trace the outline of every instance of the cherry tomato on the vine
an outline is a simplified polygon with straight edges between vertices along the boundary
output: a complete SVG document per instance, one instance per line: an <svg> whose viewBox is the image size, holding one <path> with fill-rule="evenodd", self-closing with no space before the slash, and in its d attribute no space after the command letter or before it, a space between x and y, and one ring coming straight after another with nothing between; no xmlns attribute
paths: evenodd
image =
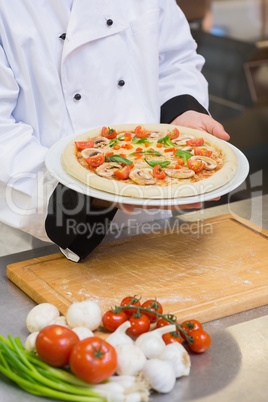
<svg viewBox="0 0 268 402"><path fill-rule="evenodd" d="M77 334L70 329L63 326L57 325L50 325L43 328L39 333L36 339L36 349L39 357L44 361L52 366L57 367L62 367L68 364L71 352L73 348L79 341Z"/></svg>
<svg viewBox="0 0 268 402"><path fill-rule="evenodd" d="M120 306L125 306L129 305L132 307L140 307L141 305L141 304L138 298L135 297L137 296L130 297L132 296L127 296L129 297L125 297L121 302ZM123 310L127 317L131 317L134 313L137 313L137 310L135 309L125 309Z"/></svg>
<svg viewBox="0 0 268 402"><path fill-rule="evenodd" d="M127 332L134 336L138 336L144 333L149 331L150 327L150 321L148 317L144 314L142 313L140 314L139 313L132 315L129 319L131 326L132 327L128 328Z"/></svg>
<svg viewBox="0 0 268 402"><path fill-rule="evenodd" d="M161 318L157 321L156 328L160 328L168 325L172 325L171 322L167 321L165 318ZM177 324L176 318L172 318L172 316L170 316L170 320L171 320L173 324ZM166 317L169 318L169 316Z"/></svg>
<svg viewBox="0 0 268 402"><path fill-rule="evenodd" d="M164 334L162 337L166 345L172 343L176 342L181 343L182 343L182 340L179 333L177 332L172 332L170 333Z"/></svg>
<svg viewBox="0 0 268 402"><path fill-rule="evenodd" d="M210 347L211 343L211 338L209 334L205 331L201 329L197 329L199 330L191 330L188 335L193 337L194 340L193 343L189 343L189 348L190 346L191 350L197 353L202 353L206 351Z"/></svg>
<svg viewBox="0 0 268 402"><path fill-rule="evenodd" d="M126 321L127 321L128 318L124 311L122 310L119 312L118 313L114 311L110 310L104 314L102 318L103 324L106 329L111 332L113 332L122 324Z"/></svg>
<svg viewBox="0 0 268 402"><path fill-rule="evenodd" d="M117 356L114 347L104 340L97 337L89 337L77 343L71 352L70 361L70 367L73 373L83 380L92 384L96 384L105 380L114 374L117 366Z"/></svg>
<svg viewBox="0 0 268 402"><path fill-rule="evenodd" d="M150 312L148 312L144 311L143 313L149 317L151 323L155 322L158 320L158 316L152 312L158 312L156 313L162 314L163 312L163 308L161 304L156 300L148 300L144 302L141 307L144 308L146 308L150 310Z"/></svg>
<svg viewBox="0 0 268 402"><path fill-rule="evenodd" d="M184 321L183 320L182 324L186 324L190 331L191 330L203 329L203 327L201 323L198 320L192 319Z"/></svg>

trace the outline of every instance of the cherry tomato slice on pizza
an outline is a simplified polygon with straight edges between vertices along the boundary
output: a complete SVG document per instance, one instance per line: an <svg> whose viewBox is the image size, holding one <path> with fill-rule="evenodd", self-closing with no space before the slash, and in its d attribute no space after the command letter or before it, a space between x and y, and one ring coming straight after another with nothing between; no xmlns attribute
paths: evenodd
<svg viewBox="0 0 268 402"><path fill-rule="evenodd" d="M187 161L187 166L188 164L189 169L193 170L196 173L198 173L203 170L206 165L203 161L199 160L192 160L190 157Z"/></svg>
<svg viewBox="0 0 268 402"><path fill-rule="evenodd" d="M168 134L171 140L177 139L179 137L180 133L178 129L176 128L175 128L169 133Z"/></svg>
<svg viewBox="0 0 268 402"><path fill-rule="evenodd" d="M204 144L204 139L202 138L192 138L194 139L187 140L186 143L190 146L202 146L200 145Z"/></svg>
<svg viewBox="0 0 268 402"><path fill-rule="evenodd" d="M85 159L89 166L96 167L97 167L103 164L105 160L105 156L102 154L100 153L96 155Z"/></svg>
<svg viewBox="0 0 268 402"><path fill-rule="evenodd" d="M167 176L166 175L164 171L159 164L157 165L153 168L153 176L158 179L163 179Z"/></svg>
<svg viewBox="0 0 268 402"><path fill-rule="evenodd" d="M102 126L101 135L107 138L108 139L115 139L117 136L117 134L115 130L111 128L103 127Z"/></svg>
<svg viewBox="0 0 268 402"><path fill-rule="evenodd" d="M210 157L212 153L212 150L211 150L204 148L195 148L194 150L194 154L196 155Z"/></svg>
<svg viewBox="0 0 268 402"><path fill-rule="evenodd" d="M130 165L126 165L123 169L119 170L116 170L114 173L114 174L117 178L121 180L125 180L129 178L130 170L131 170Z"/></svg>
<svg viewBox="0 0 268 402"><path fill-rule="evenodd" d="M76 146L78 150L83 150L88 148L92 148L94 145L94 141L90 140L89 141L85 141L75 142Z"/></svg>
<svg viewBox="0 0 268 402"><path fill-rule="evenodd" d="M135 132L135 136L139 138L148 137L148 133L147 132L143 126L137 126L134 131Z"/></svg>

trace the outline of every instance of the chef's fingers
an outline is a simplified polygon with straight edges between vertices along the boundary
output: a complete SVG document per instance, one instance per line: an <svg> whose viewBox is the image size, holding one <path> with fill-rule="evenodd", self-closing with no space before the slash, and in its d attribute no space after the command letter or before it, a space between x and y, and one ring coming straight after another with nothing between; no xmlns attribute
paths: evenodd
<svg viewBox="0 0 268 402"><path fill-rule="evenodd" d="M141 208L145 210L148 209L154 209L169 210L174 211L172 210L191 209L199 209L203 206L202 202L197 202L197 203L181 205L176 205L159 207L153 206L146 206L126 204L116 204L115 206L127 214L130 215L132 214L135 208Z"/></svg>

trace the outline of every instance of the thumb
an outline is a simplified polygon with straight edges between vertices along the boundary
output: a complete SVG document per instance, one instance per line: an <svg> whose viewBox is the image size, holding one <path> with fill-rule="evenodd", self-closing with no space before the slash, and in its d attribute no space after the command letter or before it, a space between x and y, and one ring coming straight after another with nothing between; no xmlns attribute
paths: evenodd
<svg viewBox="0 0 268 402"><path fill-rule="evenodd" d="M125 213L129 215L131 215L133 212L135 207L133 205L129 204L121 204L120 207L121 210Z"/></svg>

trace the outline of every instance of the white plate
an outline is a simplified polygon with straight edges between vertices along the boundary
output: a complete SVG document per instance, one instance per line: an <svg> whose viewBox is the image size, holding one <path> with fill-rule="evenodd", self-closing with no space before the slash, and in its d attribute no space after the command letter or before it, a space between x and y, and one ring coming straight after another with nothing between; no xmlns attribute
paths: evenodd
<svg viewBox="0 0 268 402"><path fill-rule="evenodd" d="M230 182L216 190L196 196L171 199L145 199L121 196L97 190L85 185L68 174L64 170L61 163L61 155L65 147L74 137L71 135L56 142L48 152L45 163L48 170L60 183L76 191L89 196L113 202L138 205L159 206L167 206L188 204L210 200L231 192L239 186L247 177L249 170L249 164L244 154L234 146L228 143L230 147L236 154L238 161L238 169L235 175Z"/></svg>

